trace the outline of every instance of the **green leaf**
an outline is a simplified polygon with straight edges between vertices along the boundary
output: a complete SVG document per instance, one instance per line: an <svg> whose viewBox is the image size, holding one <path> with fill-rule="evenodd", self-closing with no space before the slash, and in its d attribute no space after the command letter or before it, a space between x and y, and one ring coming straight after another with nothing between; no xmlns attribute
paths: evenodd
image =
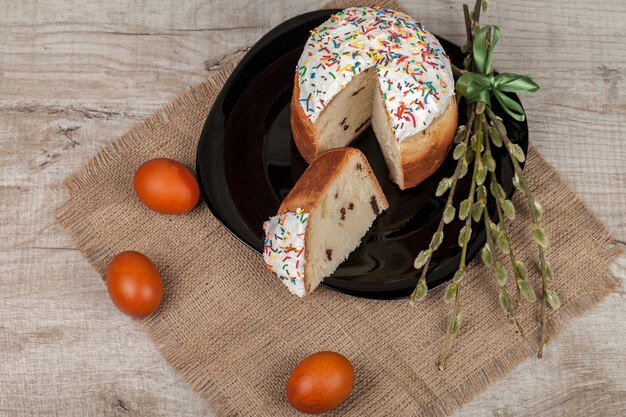
<svg viewBox="0 0 626 417"><path fill-rule="evenodd" d="M444 236L443 231L437 231L433 236L431 240L430 247L433 251L437 250L442 242Z"/></svg>
<svg viewBox="0 0 626 417"><path fill-rule="evenodd" d="M449 328L449 332L451 335L455 335L459 330L461 326L462 321L460 315L457 315L451 322Z"/></svg>
<svg viewBox="0 0 626 417"><path fill-rule="evenodd" d="M520 182L517 174L515 174L512 179L512 182L514 186L518 191L523 192L525 192L524 191Z"/></svg>
<svg viewBox="0 0 626 417"><path fill-rule="evenodd" d="M466 143L460 142L455 148L453 152L453 158L456 160L460 159L463 155L464 156L467 149L467 146L464 144Z"/></svg>
<svg viewBox="0 0 626 417"><path fill-rule="evenodd" d="M502 211L507 218L511 220L514 220L515 216L515 209L513 203L510 201L512 200L504 199L500 201Z"/></svg>
<svg viewBox="0 0 626 417"><path fill-rule="evenodd" d="M467 150L465 158L468 164L472 163L474 159L474 152L471 148L471 147Z"/></svg>
<svg viewBox="0 0 626 417"><path fill-rule="evenodd" d="M444 224L448 224L454 219L456 210L455 210L454 206L448 205L444 211L443 216L443 220Z"/></svg>
<svg viewBox="0 0 626 417"><path fill-rule="evenodd" d="M507 145L507 149L513 158L514 157L517 161L521 162L525 162L525 157L524 153L522 149L519 145L509 142Z"/></svg>
<svg viewBox="0 0 626 417"><path fill-rule="evenodd" d="M476 135L472 135L472 136L470 139L470 147L476 154L480 154L483 152L484 148L483 144L481 142L480 150L479 152L477 148L478 144L478 140Z"/></svg>
<svg viewBox="0 0 626 417"><path fill-rule="evenodd" d="M535 224L532 229L531 232L534 239L537 243L539 245L544 248L548 248L548 240L543 229L538 225Z"/></svg>
<svg viewBox="0 0 626 417"><path fill-rule="evenodd" d="M474 222L479 222L483 214L484 205L481 200L477 202L472 205L472 218Z"/></svg>
<svg viewBox="0 0 626 417"><path fill-rule="evenodd" d="M481 258L483 262L486 266L491 266L493 262L493 258L491 250L488 243L486 243L481 252Z"/></svg>
<svg viewBox="0 0 626 417"><path fill-rule="evenodd" d="M464 221L467 217L469 213L471 206L471 200L472 199L468 198L463 200L460 204L459 211L459 218Z"/></svg>
<svg viewBox="0 0 626 417"><path fill-rule="evenodd" d="M497 147L501 147L502 145L502 137L496 128L492 126L489 126L488 131L489 138L490 138L492 143Z"/></svg>
<svg viewBox="0 0 626 417"><path fill-rule="evenodd" d="M495 189L496 187L499 196L503 198L506 198L506 194L503 188L500 184L496 182Z"/></svg>
<svg viewBox="0 0 626 417"><path fill-rule="evenodd" d="M492 153L486 153L482 158L485 165L490 172L494 172L496 167L496 163L495 160L491 154Z"/></svg>
<svg viewBox="0 0 626 417"><path fill-rule="evenodd" d="M509 240L508 240L507 236L502 233L499 233L496 238L496 243L499 248L503 253L507 255L510 254L511 249L510 248Z"/></svg>
<svg viewBox="0 0 626 417"><path fill-rule="evenodd" d="M458 269L460 270L457 270L453 277L453 282L458 283L464 278L465 274L465 273L462 269Z"/></svg>
<svg viewBox="0 0 626 417"><path fill-rule="evenodd" d="M500 304L502 308L505 312L510 312L512 309L511 301L510 297L507 292L505 287L501 287L499 298Z"/></svg>
<svg viewBox="0 0 626 417"><path fill-rule="evenodd" d="M536 296L534 291L527 281L525 280L518 279L516 282L522 296L526 299L531 302L535 302L536 300Z"/></svg>
<svg viewBox="0 0 626 417"><path fill-rule="evenodd" d="M487 172L487 167L483 164L481 159L478 163L477 171L476 176L476 184L481 186L484 182L486 178Z"/></svg>
<svg viewBox="0 0 626 417"><path fill-rule="evenodd" d="M430 258L433 252L429 249L424 250L420 251L414 262L414 268L417 269L421 269L426 263Z"/></svg>
<svg viewBox="0 0 626 417"><path fill-rule="evenodd" d="M551 281L554 275L553 271L550 265L546 260L545 263L545 264L540 267L542 274L546 279L548 282Z"/></svg>
<svg viewBox="0 0 626 417"><path fill-rule="evenodd" d="M426 282L420 280L416 286L413 293L413 297L412 299L416 301L420 301L424 299L426 297L428 290Z"/></svg>
<svg viewBox="0 0 626 417"><path fill-rule="evenodd" d="M500 233L500 226L492 222L490 222L490 225L491 233L494 239L497 239Z"/></svg>
<svg viewBox="0 0 626 417"><path fill-rule="evenodd" d="M481 3L482 9L482 11L485 12L487 11L488 4L488 0L482 0L482 5Z"/></svg>
<svg viewBox="0 0 626 417"><path fill-rule="evenodd" d="M446 286L446 288L444 294L444 301L447 303L451 302L455 298L458 285L453 282Z"/></svg>
<svg viewBox="0 0 626 417"><path fill-rule="evenodd" d="M436 190L436 196L439 197L446 193L450 188L452 184L452 180L453 179L444 177L440 181Z"/></svg>
<svg viewBox="0 0 626 417"><path fill-rule="evenodd" d="M539 202L535 200L533 204L532 210L537 222L541 222L543 218L544 211L542 207L539 203Z"/></svg>
<svg viewBox="0 0 626 417"><path fill-rule="evenodd" d="M464 177L467 174L468 170L468 163L466 159L464 159L461 161L461 165L459 169L459 173L458 178L460 179Z"/></svg>
<svg viewBox="0 0 626 417"><path fill-rule="evenodd" d="M483 113L485 109L485 102L479 101L476 105L475 111L476 115L479 115Z"/></svg>
<svg viewBox="0 0 626 417"><path fill-rule="evenodd" d="M463 247L466 241L469 241L472 231L470 226L469 228L463 225L463 227L459 233L458 240L458 246Z"/></svg>
<svg viewBox="0 0 626 417"><path fill-rule="evenodd" d="M496 198L502 198L502 199L506 198L506 195L504 190L500 185L499 183L491 181L490 186L490 191L492 195Z"/></svg>
<svg viewBox="0 0 626 417"><path fill-rule="evenodd" d="M527 278L527 271L525 265L520 261L515 260L515 265L514 265L516 276L519 279L526 280Z"/></svg>
<svg viewBox="0 0 626 417"><path fill-rule="evenodd" d="M506 127L502 121L502 120L500 117L496 116L497 117L494 122L496 128L501 137L507 135Z"/></svg>
<svg viewBox="0 0 626 417"><path fill-rule="evenodd" d="M462 126L459 126L456 132L454 139L454 143L459 143L464 138L466 130L466 126L464 125L460 125Z"/></svg>
<svg viewBox="0 0 626 417"><path fill-rule="evenodd" d="M548 289L545 294L547 302L553 310L558 310L560 307L560 301L557 294L554 290Z"/></svg>
<svg viewBox="0 0 626 417"><path fill-rule="evenodd" d="M483 203L486 199L486 189L484 185L481 185L477 187L477 195L480 201L481 200Z"/></svg>
<svg viewBox="0 0 626 417"><path fill-rule="evenodd" d="M504 286L506 284L507 276L506 270L504 266L503 265L498 263L496 267L496 279L498 283L500 286Z"/></svg>

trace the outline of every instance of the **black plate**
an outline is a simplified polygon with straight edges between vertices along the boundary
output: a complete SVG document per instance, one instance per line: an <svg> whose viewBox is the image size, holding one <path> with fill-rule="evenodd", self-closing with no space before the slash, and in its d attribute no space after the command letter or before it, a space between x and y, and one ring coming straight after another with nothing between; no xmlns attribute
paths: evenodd
<svg viewBox="0 0 626 417"><path fill-rule="evenodd" d="M280 204L307 166L293 142L289 120L289 110L295 67L311 29L316 27L339 10L323 10L303 14L281 24L259 40L241 61L225 84L206 121L197 150L197 173L207 205L219 221L234 235L256 252L262 253L263 222L275 214ZM413 265L416 254L427 247L441 217L445 199L434 196L440 178L451 175L455 165L450 155L435 174L415 188L402 191L389 180L387 169L371 127L351 144L366 155L390 203L390 208L378 218L359 246L331 277L325 278L323 285L351 295L385 299L409 296L419 276ZM439 250L435 252L428 276L429 287L433 288L450 279L458 267L460 255L456 237L463 223L457 220L446 226L444 240ZM502 150L493 149L498 168L499 181L510 196L514 190L511 182L512 165ZM528 143L527 124L504 119L510 138L526 151ZM486 239L483 227L475 226L468 250L469 260L476 255ZM458 46L438 37L453 62L462 67L462 54ZM468 195L471 172L457 185L456 204ZM460 124L465 122L465 108L460 107Z"/></svg>

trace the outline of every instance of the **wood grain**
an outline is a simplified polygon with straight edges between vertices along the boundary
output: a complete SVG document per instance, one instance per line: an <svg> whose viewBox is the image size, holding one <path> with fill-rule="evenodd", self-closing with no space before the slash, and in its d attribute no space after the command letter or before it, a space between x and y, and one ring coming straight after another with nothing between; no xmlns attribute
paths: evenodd
<svg viewBox="0 0 626 417"><path fill-rule="evenodd" d="M55 209L68 197L61 181L80 168L86 159L217 68L241 54L272 27L297 14L322 6L319 0L304 3L275 0L248 2L241 0L158 2L26 0L0 3L0 231L0 371L0 415L210 416L209 412L161 358L143 333L128 319L114 310L100 280L52 218ZM619 246L626 242L626 68L626 3L607 0L559 2L494 0L482 21L498 23L504 32L495 59L499 70L534 74L543 89L522 99L528 110L531 139L591 209L610 228ZM626 339L624 285L600 306L580 319L548 345L544 360L530 359L457 412L455 416L601 416L626 414ZM427 23L434 32L458 43L465 37L459 1L402 2L412 15ZM626 258L622 257L614 267L616 274L625 279Z"/></svg>

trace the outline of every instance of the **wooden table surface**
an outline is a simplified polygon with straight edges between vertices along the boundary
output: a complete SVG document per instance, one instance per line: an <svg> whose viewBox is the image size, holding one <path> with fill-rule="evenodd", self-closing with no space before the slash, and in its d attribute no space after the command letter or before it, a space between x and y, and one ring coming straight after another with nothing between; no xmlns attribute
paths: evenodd
<svg viewBox="0 0 626 417"><path fill-rule="evenodd" d="M61 182L96 152L225 63L237 57L272 27L293 16L322 6L319 0L300 2L281 0L98 1L0 0L0 415L33 416L127 416L211 415L180 378L168 366L136 324L113 309L103 284L52 217L55 210L68 196ZM500 70L534 74L543 89L523 98L528 111L531 139L596 215L608 226L619 246L626 238L626 1L597 0L545 1L492 0L482 22L498 23L504 32L494 61ZM625 256L612 267L623 285L596 308L579 319L549 344L544 360L530 358L457 412L456 416L591 416L626 415L626 338L624 288ZM461 2L451 0L402 2L413 15L439 34L460 44L464 39Z"/></svg>

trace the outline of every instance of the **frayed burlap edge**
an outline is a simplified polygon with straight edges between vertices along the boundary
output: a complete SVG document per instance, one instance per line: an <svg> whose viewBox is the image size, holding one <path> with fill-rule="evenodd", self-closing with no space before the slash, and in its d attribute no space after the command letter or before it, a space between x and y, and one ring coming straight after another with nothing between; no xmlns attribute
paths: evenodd
<svg viewBox="0 0 626 417"><path fill-rule="evenodd" d="M74 243L81 251L91 266L104 277L109 261L104 251L93 245L90 235L81 222L81 213L73 210L72 200L83 188L88 187L96 180L101 170L106 170L109 165L123 156L127 151L140 144L154 131L168 123L169 118L181 115L181 110L197 104L197 97L209 97L211 105L239 61L234 61L224 65L196 87L192 87L162 109L136 125L128 132L87 161L82 170L63 181L70 194L70 199L57 210L56 218ZM183 363L173 340L169 338L170 334L157 317L153 316L146 319L135 320L148 335L164 358L184 379L197 394L199 385L203 387L200 397L209 409L218 415L232 415L236 412L216 385L207 385L207 381L202 381L202 375L194 371L193 364Z"/></svg>
<svg viewBox="0 0 626 417"><path fill-rule="evenodd" d="M93 157L87 161L82 170L66 179L63 183L70 193L70 199L85 187L90 187L92 182L96 180L101 170L106 170L111 163L118 160L129 150L148 138L152 132L167 124L170 118L180 116L183 109L194 106L198 101L198 97L208 97L212 103L219 93L223 85L239 61L232 61L213 73L204 81L195 87L189 89L163 108L136 125L128 132L105 148L101 150ZM80 214L67 209L69 205L69 200L56 213L57 220L63 226L79 248L83 248L89 252L88 260L95 270L102 273L106 270L108 260L103 258L98 252L97 248L91 247L89 237L81 234L82 230L77 230L76 226L80 223Z"/></svg>

